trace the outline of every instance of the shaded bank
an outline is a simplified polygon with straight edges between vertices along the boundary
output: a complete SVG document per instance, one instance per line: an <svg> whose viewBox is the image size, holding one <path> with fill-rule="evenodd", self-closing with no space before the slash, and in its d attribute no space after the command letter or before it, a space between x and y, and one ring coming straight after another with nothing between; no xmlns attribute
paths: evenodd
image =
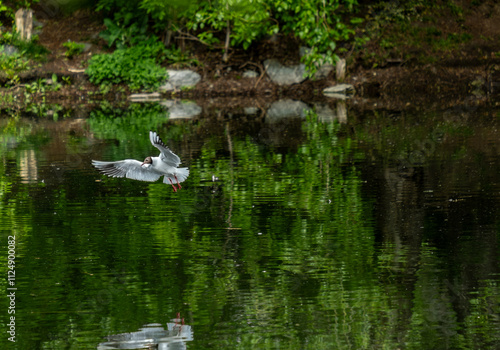
<svg viewBox="0 0 500 350"><path fill-rule="evenodd" d="M449 106L474 96L480 99L494 99L500 88L500 45L497 39L500 32L495 24L500 22L500 5L492 1L482 1L472 5L425 7L406 8L397 2L380 3L376 6L360 4L358 16L364 18L364 23L356 29L356 43L339 43L339 55L347 61L347 75L344 82L353 84L358 98L381 98L386 107L399 109L403 106L428 103L443 103ZM326 87L338 83L335 71L330 72L325 78L314 81L309 79L299 84L279 87L268 78L264 63L265 59L275 59L287 67L299 63L301 43L295 37L280 35L255 43L246 50L231 48L227 62L223 60L223 52L189 40L179 39L174 42L182 46L188 60L183 63L170 64L163 62L170 69L187 68L196 71L202 79L195 87L163 94L167 98L185 98L200 100L199 104L216 103L220 99L240 97L256 101L257 105L282 98L289 98L306 101L329 102L320 92ZM30 102L61 103L65 108L80 104L92 104L104 100L122 105L131 91L124 85L103 89L90 84L84 72L90 58L98 54L110 52L105 41L98 34L106 29L100 16L88 10L80 10L65 16L43 16L44 7L35 6L35 15L40 21L39 43L48 50L46 60L40 64L34 64L30 70L18 74L19 80L14 86L2 90L1 106L6 107L11 102L14 107L22 109L27 85L42 79L49 79L54 75L69 82L58 91L45 91L44 95L36 92L30 94ZM68 41L89 43L86 52L67 58L65 45ZM255 72L256 77L246 78L244 72L250 69ZM10 79L0 73L0 82L6 84ZM246 104L233 99L231 104Z"/></svg>

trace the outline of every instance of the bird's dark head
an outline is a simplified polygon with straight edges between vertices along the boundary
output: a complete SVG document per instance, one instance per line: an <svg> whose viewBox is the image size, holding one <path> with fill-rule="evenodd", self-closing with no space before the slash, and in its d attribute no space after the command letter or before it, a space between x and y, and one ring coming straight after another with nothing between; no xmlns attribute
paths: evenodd
<svg viewBox="0 0 500 350"><path fill-rule="evenodd" d="M153 162L151 157L149 156L147 157L146 157L144 161L141 165L142 166L146 165L146 167L150 167L148 166L152 165Z"/></svg>

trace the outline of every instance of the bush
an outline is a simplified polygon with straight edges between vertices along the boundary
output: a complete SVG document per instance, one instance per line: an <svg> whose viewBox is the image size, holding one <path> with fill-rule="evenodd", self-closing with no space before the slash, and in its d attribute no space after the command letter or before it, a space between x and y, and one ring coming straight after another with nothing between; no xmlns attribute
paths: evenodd
<svg viewBox="0 0 500 350"><path fill-rule="evenodd" d="M198 6L189 8L183 15L188 18L187 27L193 31L198 32L198 36L201 41L207 44L218 44L217 38L213 35L212 30L226 34L230 33L230 42L231 46L240 46L246 50L255 41L267 35L277 33L278 29L277 25L271 21L268 6L264 0L256 0L252 1L244 0L224 0L215 2L202 0Z"/></svg>
<svg viewBox="0 0 500 350"><path fill-rule="evenodd" d="M167 34L178 31L183 38L195 36L204 44L214 48L223 48L225 52L223 59L227 60L230 46L242 48L246 51L255 42L269 35L278 33L295 35L302 43L310 48L309 53L302 58L311 74L323 63L334 63L337 57L335 53L338 42L350 40L355 35L350 22L344 23L345 14L351 16L355 11L358 4L357 0L216 0L98 0L97 10L102 10L108 17L105 21L107 29L100 35L107 40L110 46L115 45L119 49L137 44L152 36L147 29L155 29L157 34Z"/></svg>
<svg viewBox="0 0 500 350"><path fill-rule="evenodd" d="M4 72L7 76L10 79L14 78L16 74L29 68L28 61L19 54L6 55L1 53L3 50L2 46L0 45L0 71Z"/></svg>
<svg viewBox="0 0 500 350"><path fill-rule="evenodd" d="M11 20L13 16L13 10L8 7L4 4L2 0L0 0L0 27L2 24L3 20L8 18L9 19Z"/></svg>
<svg viewBox="0 0 500 350"><path fill-rule="evenodd" d="M272 3L272 10L276 18L281 25L281 32L286 33L291 33L298 37L303 43L312 49L303 58L304 62L308 68L310 75L313 75L319 65L326 63L334 64L337 58L335 52L338 41L346 41L354 34L354 30L344 23L342 19L341 13L352 12L357 4L357 0L333 0L329 1L317 0L302 1L300 0L277 0Z"/></svg>
<svg viewBox="0 0 500 350"><path fill-rule="evenodd" d="M141 45L123 49L118 49L110 54L105 54L95 55L89 62L89 66L86 71L91 82L98 85L105 84L114 84L125 83L133 90L137 90L142 88L153 89L158 88L167 77L166 69L160 67L157 63L157 59L164 54L164 49L160 42L152 45Z"/></svg>
<svg viewBox="0 0 500 350"><path fill-rule="evenodd" d="M35 34L30 41L20 40L18 33L14 32L6 31L1 33L0 38L0 45L11 45L15 47L19 50L20 55L27 59L31 59L41 61L45 60L49 50L38 43L39 38Z"/></svg>
<svg viewBox="0 0 500 350"><path fill-rule="evenodd" d="M66 48L65 56L69 58L73 58L73 57L82 53L84 52L85 46L84 44L78 43L71 41L69 41L62 44L62 46Z"/></svg>
<svg viewBox="0 0 500 350"><path fill-rule="evenodd" d="M104 15L108 17L103 20L107 29L100 33L100 37L107 41L109 47L116 46L116 48L121 49L132 46L139 45L143 42L149 39L151 35L147 33L149 17L146 11L140 7L141 0L100 0L97 4L96 11L102 11Z"/></svg>

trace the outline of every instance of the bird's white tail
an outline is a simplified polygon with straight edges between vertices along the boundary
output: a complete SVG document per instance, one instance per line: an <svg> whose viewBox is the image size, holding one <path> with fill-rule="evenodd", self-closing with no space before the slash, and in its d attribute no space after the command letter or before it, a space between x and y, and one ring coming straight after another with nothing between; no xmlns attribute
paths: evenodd
<svg viewBox="0 0 500 350"><path fill-rule="evenodd" d="M175 177L173 176L165 176L163 182L167 184L171 184L170 179L174 184L178 182L181 183L185 181L189 175L189 169L187 168L177 168L175 173Z"/></svg>

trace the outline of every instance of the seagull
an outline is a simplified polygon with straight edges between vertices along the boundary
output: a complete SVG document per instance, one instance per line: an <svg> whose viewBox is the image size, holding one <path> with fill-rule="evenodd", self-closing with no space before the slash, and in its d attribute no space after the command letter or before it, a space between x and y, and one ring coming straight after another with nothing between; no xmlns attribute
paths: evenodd
<svg viewBox="0 0 500 350"><path fill-rule="evenodd" d="M180 183L186 180L189 175L189 168L177 168L181 162L179 157L175 154L165 145L156 132L150 131L149 136L152 145L159 149L161 153L158 157L150 156L146 157L143 163L137 160L131 159L109 162L92 160L93 166L106 175L113 177L124 177L137 180L155 182L162 176L164 176L163 182L167 184L171 184L175 192L182 187ZM175 183L178 187L176 189Z"/></svg>

